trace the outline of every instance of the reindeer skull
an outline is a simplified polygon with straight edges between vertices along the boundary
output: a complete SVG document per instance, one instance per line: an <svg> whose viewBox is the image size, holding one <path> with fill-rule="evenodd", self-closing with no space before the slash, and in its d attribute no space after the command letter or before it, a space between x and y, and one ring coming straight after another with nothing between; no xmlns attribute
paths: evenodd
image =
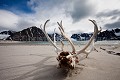
<svg viewBox="0 0 120 80"><path fill-rule="evenodd" d="M70 69L74 69L76 64L79 62L78 55L82 53L85 53L86 54L86 58L87 57L89 53L93 50L94 46L94 39L95 37L101 30L99 32L98 27L95 20L88 20L91 21L94 25L94 32L88 43L87 43L85 47L77 52L76 51L73 43L69 37L67 35L64 30L62 24L62 20L59 24L59 22L57 22L59 26L59 29L61 33L66 39L67 40L68 40L72 48L72 52L67 51L63 51L63 46L64 46L63 42L61 42L62 44L62 48L61 49L58 47L57 46L50 38L46 32L45 30L46 24L48 21L51 21L49 20L47 20L44 25L44 26L43 30L40 25L41 30L44 32L44 33L47 38L55 48L56 52L58 55L57 59L59 63L59 67L66 67ZM88 51L85 50L89 47L89 46L92 42L93 44L92 48Z"/></svg>

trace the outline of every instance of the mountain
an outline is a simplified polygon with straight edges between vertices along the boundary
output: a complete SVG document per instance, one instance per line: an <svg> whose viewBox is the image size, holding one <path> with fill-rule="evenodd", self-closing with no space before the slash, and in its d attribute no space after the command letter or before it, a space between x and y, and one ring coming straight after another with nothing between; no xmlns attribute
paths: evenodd
<svg viewBox="0 0 120 80"><path fill-rule="evenodd" d="M36 26L32 26L32 27L24 29L21 31L16 32L14 31L9 31L11 30L7 31L4 31L0 32L0 39L4 40L8 40L21 41L47 41L47 39L45 35L44 34L41 29L37 28ZM117 29L108 30L100 32L96 37L96 40L100 40L98 41L105 40L120 40L120 29L116 28ZM81 33L79 34L72 34L71 38L78 41L85 40L89 40L90 38L93 34L91 33ZM64 40L66 39L61 35L57 33L55 33L56 36L55 37L57 41L60 41L61 39ZM53 40L54 38L54 34L48 34L51 39Z"/></svg>
<svg viewBox="0 0 120 80"><path fill-rule="evenodd" d="M0 32L0 40L7 40L5 39L16 32L14 31L9 31L11 30L7 31L4 31Z"/></svg>
<svg viewBox="0 0 120 80"><path fill-rule="evenodd" d="M10 31L4 31L0 32L0 34L9 35L11 35L16 32L14 31L8 30Z"/></svg>
<svg viewBox="0 0 120 80"><path fill-rule="evenodd" d="M60 34L57 33L53 34L55 33L51 34L48 34L51 39L54 40L54 36L55 34L55 40L57 41L61 41L61 40L65 41L66 39Z"/></svg>
<svg viewBox="0 0 120 80"><path fill-rule="evenodd" d="M97 40L120 40L120 29L117 28L117 29L108 30L101 32L97 35Z"/></svg>
<svg viewBox="0 0 120 80"><path fill-rule="evenodd" d="M47 41L47 39L41 29L38 28L34 26L31 27L26 29L24 29L21 31L16 32L9 36L6 40L10 40L19 41Z"/></svg>
<svg viewBox="0 0 120 80"><path fill-rule="evenodd" d="M99 33L98 34L96 38L96 40L100 40L98 41L105 40L120 40L120 29L117 28L115 29L103 31ZM74 34L70 37L77 40L78 41L85 40L89 40L90 38L93 34L86 33L83 33L79 34Z"/></svg>
<svg viewBox="0 0 120 80"><path fill-rule="evenodd" d="M85 40L89 40L92 34L85 33L82 33L78 34L74 34L70 37L78 41Z"/></svg>
<svg viewBox="0 0 120 80"><path fill-rule="evenodd" d="M2 39L7 40L20 41L47 41L47 39L45 35L44 34L41 29L37 28L36 26L32 26L32 27L25 29L24 29L21 31L16 32L14 31L2 31L0 34L0 39L1 39L4 40ZM63 40L64 39L63 36L59 35L61 34L55 33L56 36L55 37L57 41L60 41L62 37ZM54 34L48 34L51 39L53 40L54 38Z"/></svg>

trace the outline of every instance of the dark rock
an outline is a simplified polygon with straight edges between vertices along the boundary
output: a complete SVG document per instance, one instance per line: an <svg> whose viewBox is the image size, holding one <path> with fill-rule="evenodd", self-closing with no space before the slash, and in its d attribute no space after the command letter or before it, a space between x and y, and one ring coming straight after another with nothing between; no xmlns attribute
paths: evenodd
<svg viewBox="0 0 120 80"><path fill-rule="evenodd" d="M10 40L19 41L47 41L47 39L41 29L38 28L34 26L29 28L28 28L21 31L16 32L9 36L6 40Z"/></svg>
<svg viewBox="0 0 120 80"><path fill-rule="evenodd" d="M114 54L120 56L120 53L119 53Z"/></svg>

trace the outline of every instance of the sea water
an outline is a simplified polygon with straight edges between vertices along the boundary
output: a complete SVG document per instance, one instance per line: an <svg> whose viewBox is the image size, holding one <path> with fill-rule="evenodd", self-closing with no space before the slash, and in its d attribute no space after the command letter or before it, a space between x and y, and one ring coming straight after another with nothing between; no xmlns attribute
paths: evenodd
<svg viewBox="0 0 120 80"><path fill-rule="evenodd" d="M1 41L0 44L3 45L1 44L6 44L6 42L8 46L8 44L11 45L51 45L51 43L47 41L16 41L18 42L14 41L3 41L5 42ZM118 40L109 40L111 41L106 40L104 41L96 41L95 44L104 45L109 45L109 44L111 45L114 44L112 45L116 44L120 44L120 41ZM87 41L73 41L74 45L78 45L78 46L87 44L89 42ZM63 41L64 45L69 45L69 42L67 41ZM58 44L56 45L61 45L61 42L59 41L55 42Z"/></svg>
<svg viewBox="0 0 120 80"><path fill-rule="evenodd" d="M22 42L25 44L38 45L51 45L51 43L47 41L29 41L27 42ZM105 43L105 45L110 44L120 44L120 41L118 40L112 40L108 41L106 40L104 41L96 41L95 44L100 44L104 45ZM88 43L88 41L74 41L72 42L76 45L84 45ZM64 44L67 45L70 43L67 41L63 41ZM59 45L61 45L61 42L59 41L55 42Z"/></svg>

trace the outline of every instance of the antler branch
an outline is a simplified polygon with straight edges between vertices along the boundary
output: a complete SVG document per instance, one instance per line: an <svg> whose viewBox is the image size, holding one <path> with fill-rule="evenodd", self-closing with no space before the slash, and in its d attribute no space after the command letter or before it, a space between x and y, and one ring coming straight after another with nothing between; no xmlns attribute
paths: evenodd
<svg viewBox="0 0 120 80"><path fill-rule="evenodd" d="M59 26L59 29L61 33L69 42L72 48L72 53L76 54L75 53L75 49L74 45L71 40L67 35L68 34L65 34L62 24L62 20L61 23L57 22Z"/></svg>
<svg viewBox="0 0 120 80"><path fill-rule="evenodd" d="M55 44L54 43L48 35L45 30L46 24L51 20L47 20L44 24L44 28L42 30L41 26L43 25L40 25L40 27L43 32L47 38L50 43L56 48L57 52L62 51L59 47L55 46L57 45Z"/></svg>
<svg viewBox="0 0 120 80"><path fill-rule="evenodd" d="M92 47L91 50L87 51L86 50L92 42L97 34L98 34L99 30L98 32L98 27L95 20L88 20L91 21L94 25L94 32L92 36L89 41L84 48L79 51L78 51L76 55L80 54L81 53L90 53L93 49ZM92 43L94 44L94 42ZM94 45L92 46L94 47Z"/></svg>

